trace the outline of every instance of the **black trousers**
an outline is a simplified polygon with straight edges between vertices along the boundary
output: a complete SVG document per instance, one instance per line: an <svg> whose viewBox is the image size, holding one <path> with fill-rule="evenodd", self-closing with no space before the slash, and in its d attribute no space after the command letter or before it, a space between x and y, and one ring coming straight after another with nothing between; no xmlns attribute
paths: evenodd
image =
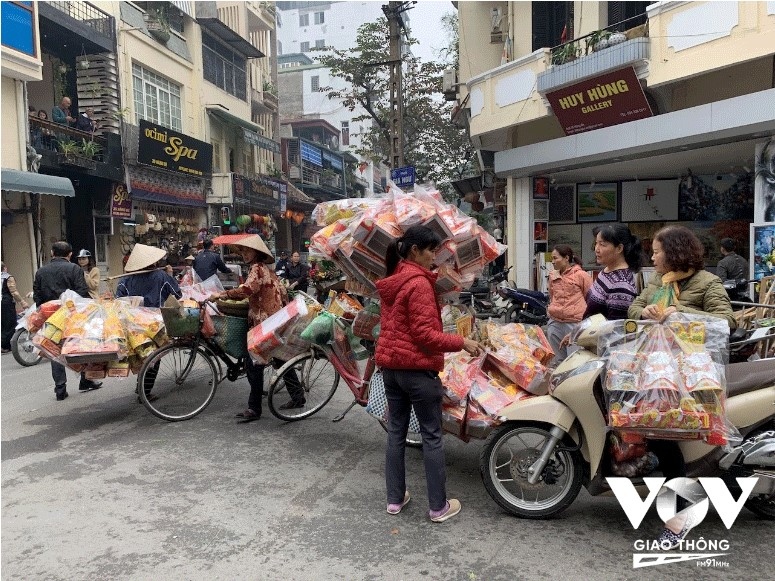
<svg viewBox="0 0 775 581"><path fill-rule="evenodd" d="M248 402L248 408L260 415L262 411L262 400L264 384L264 365L254 365L250 359L246 364L247 378L251 389ZM293 401L300 402L304 400L304 389L301 385L295 370L291 368L283 377L288 391ZM283 365L286 362L278 362Z"/></svg>
<svg viewBox="0 0 775 581"><path fill-rule="evenodd" d="M2 302L1 320L2 336L2 349L11 349L11 340L15 332L15 328L17 323L15 303L12 300L10 301L3 299Z"/></svg>

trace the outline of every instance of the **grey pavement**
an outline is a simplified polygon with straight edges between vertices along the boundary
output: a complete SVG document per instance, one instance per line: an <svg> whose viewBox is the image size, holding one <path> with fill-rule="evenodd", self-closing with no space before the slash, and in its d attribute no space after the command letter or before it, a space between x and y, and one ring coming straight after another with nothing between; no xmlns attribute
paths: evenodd
<svg viewBox="0 0 775 581"><path fill-rule="evenodd" d="M245 407L248 390L246 380L221 385L212 404L196 419L173 424L155 418L136 402L133 380L106 380L102 390L79 394L75 374L70 375L70 397L62 402L55 401L48 363L21 369L9 354L2 357L2 579L46 580L113 579L247 579L502 580L525 579L772 579L773 525L744 510L730 532L713 513L698 527L696 537L729 539L728 569L704 569L691 562L632 570L633 540L655 536L662 526L653 508L638 531L632 530L615 498L592 498L585 492L557 519L542 521L521 520L504 513L487 495L480 479L478 464L482 443L446 439L449 495L462 500L462 514L443 524L429 522L421 457L418 450L407 451L407 477L413 500L399 516L386 515L383 473L385 434L363 409L354 408L341 424L330 421L349 404L350 393L342 383L333 401L313 418L287 425L273 417L266 406L261 421L239 425L232 416Z"/></svg>

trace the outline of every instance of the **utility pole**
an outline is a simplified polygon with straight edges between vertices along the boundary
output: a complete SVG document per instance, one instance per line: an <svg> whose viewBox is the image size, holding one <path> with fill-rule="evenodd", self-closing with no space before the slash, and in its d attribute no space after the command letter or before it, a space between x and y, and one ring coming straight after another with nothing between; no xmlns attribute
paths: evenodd
<svg viewBox="0 0 775 581"><path fill-rule="evenodd" d="M406 32L401 13L411 8L410 4L417 3L413 2L390 1L388 5L383 5L382 9L389 22L390 72L390 162L392 170L404 166L403 96L403 76L401 48L402 42L402 33Z"/></svg>

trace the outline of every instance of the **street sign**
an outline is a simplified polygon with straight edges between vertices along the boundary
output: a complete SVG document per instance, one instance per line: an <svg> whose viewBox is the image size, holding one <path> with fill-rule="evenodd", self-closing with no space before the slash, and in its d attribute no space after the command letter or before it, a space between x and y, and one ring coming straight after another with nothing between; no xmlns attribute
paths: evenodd
<svg viewBox="0 0 775 581"><path fill-rule="evenodd" d="M406 167L397 168L391 170L391 179L398 187L411 186L415 184L415 166L404 166Z"/></svg>

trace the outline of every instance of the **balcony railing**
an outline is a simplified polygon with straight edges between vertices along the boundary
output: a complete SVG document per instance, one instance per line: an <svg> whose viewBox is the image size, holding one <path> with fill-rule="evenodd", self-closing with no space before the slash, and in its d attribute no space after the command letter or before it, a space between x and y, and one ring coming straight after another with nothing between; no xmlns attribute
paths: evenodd
<svg viewBox="0 0 775 581"><path fill-rule="evenodd" d="M552 60L552 65L560 65L608 47L611 38L617 38L616 44L629 39L624 31L631 23L634 31L642 25L642 29L637 32L637 36L648 37L648 27L644 23L636 27L636 23L642 23L645 16L641 14L610 25L602 29L598 30L551 48ZM624 35L620 41L615 35L617 34Z"/></svg>
<svg viewBox="0 0 775 581"><path fill-rule="evenodd" d="M93 142L97 145L98 152L90 156L79 155L78 151L70 158L77 163L71 164L93 169L93 165L86 162L103 162L107 151L107 141L105 137L78 130L68 126L41 119L29 117L30 127L30 144L40 153L46 151L55 153L59 156L63 155L63 144L72 142L81 147L84 141Z"/></svg>
<svg viewBox="0 0 775 581"><path fill-rule="evenodd" d="M49 1L44 3L77 20L82 22L100 34L111 39L115 39L115 33L114 18L110 15L89 2L78 0L66 1Z"/></svg>

